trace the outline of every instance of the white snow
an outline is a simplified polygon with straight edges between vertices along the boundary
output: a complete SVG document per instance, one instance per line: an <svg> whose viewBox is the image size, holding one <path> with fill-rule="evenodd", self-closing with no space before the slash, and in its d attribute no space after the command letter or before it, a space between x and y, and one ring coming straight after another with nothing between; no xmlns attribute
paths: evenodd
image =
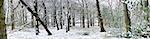
<svg viewBox="0 0 150 39"><path fill-rule="evenodd" d="M112 38L117 39L119 38L113 37L107 37L112 35L110 34L105 33L107 32L100 32L99 27L100 26L93 26L89 28L83 28L79 26L74 26L76 27L71 27L70 31L67 33L66 34L65 28L63 29L57 30L55 26L55 28L49 28L49 29L52 33L53 34L48 36L46 31L41 27L40 26L40 31L39 35L35 35L35 29L31 28L26 29L19 31L17 31L13 30L15 31L9 30L7 30L8 34L8 39L107 39L111 38L112 39ZM88 33L90 35L83 35L84 33Z"/></svg>

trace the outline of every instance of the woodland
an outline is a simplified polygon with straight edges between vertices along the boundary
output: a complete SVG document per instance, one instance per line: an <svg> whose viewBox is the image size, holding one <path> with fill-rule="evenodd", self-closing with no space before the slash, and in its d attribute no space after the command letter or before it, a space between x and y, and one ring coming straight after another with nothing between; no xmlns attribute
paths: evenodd
<svg viewBox="0 0 150 39"><path fill-rule="evenodd" d="M150 39L150 0L0 0L0 39Z"/></svg>

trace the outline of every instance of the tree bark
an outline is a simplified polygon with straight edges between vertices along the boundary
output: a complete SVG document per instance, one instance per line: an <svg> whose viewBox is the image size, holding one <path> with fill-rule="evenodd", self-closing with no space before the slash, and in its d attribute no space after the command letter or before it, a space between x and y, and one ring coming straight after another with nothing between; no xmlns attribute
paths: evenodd
<svg viewBox="0 0 150 39"><path fill-rule="evenodd" d="M0 0L0 39L7 39L6 27L5 23L5 19L3 7L4 0Z"/></svg>
<svg viewBox="0 0 150 39"><path fill-rule="evenodd" d="M126 32L131 32L131 27L130 29L131 25L130 16L128 12L128 9L127 4L124 3L123 5L124 7L124 16L125 20L124 23L125 21ZM123 0L125 1L127 0Z"/></svg>
<svg viewBox="0 0 150 39"><path fill-rule="evenodd" d="M103 21L100 11L99 2L100 1L96 0L96 4L98 13L98 25L100 26L101 30L100 32L106 32L103 26Z"/></svg>

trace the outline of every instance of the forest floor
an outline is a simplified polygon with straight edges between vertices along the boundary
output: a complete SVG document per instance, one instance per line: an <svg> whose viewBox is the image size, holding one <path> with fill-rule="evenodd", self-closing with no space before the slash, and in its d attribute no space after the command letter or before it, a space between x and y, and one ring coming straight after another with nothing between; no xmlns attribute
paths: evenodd
<svg viewBox="0 0 150 39"><path fill-rule="evenodd" d="M41 25L40 27L40 31L39 35L35 35L35 31L36 32L34 28L27 28L20 31L17 31L17 29L12 31L11 29L10 31L10 27L7 31L8 35L8 39L124 39L126 38L121 38L113 37L113 35L109 34L106 32L100 32L99 26L93 26L89 28L83 28L79 26L71 27L69 32L67 33L66 34L66 29L65 28L63 29L57 30L56 27L50 27L49 29L52 33L53 34L48 36L46 31L45 30Z"/></svg>

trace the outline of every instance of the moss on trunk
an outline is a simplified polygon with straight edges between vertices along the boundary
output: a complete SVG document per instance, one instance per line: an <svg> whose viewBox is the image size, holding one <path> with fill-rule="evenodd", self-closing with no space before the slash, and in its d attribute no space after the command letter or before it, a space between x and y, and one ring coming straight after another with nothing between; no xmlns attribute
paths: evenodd
<svg viewBox="0 0 150 39"><path fill-rule="evenodd" d="M4 12L3 8L3 4L4 0L0 0L0 39L7 39L6 27L5 22Z"/></svg>

